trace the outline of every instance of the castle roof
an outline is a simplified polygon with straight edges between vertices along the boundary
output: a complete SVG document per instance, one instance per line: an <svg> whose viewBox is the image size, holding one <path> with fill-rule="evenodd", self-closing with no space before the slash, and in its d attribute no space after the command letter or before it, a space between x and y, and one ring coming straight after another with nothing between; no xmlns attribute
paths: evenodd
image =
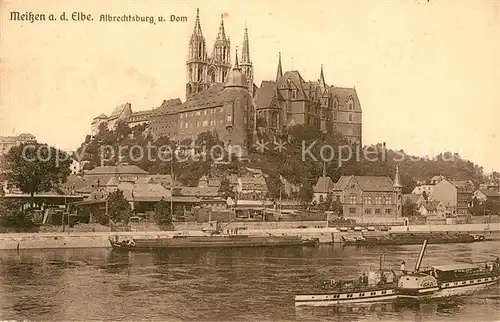
<svg viewBox="0 0 500 322"><path fill-rule="evenodd" d="M109 118L111 119L116 118L118 118L127 108L131 108L131 104L127 102L127 103L122 104L116 107L113 111Z"/></svg>
<svg viewBox="0 0 500 322"><path fill-rule="evenodd" d="M353 110L356 111L361 111L361 106L355 88L348 88L330 86L330 92L332 96L334 99L336 98L340 106L344 107L342 108L347 108L347 104L350 98L352 98L354 103Z"/></svg>
<svg viewBox="0 0 500 322"><path fill-rule="evenodd" d="M275 100L280 98L281 96L277 90L276 86L276 82L272 81L262 81L261 86L257 91L255 95L254 101L256 106L260 108L266 108L274 105Z"/></svg>

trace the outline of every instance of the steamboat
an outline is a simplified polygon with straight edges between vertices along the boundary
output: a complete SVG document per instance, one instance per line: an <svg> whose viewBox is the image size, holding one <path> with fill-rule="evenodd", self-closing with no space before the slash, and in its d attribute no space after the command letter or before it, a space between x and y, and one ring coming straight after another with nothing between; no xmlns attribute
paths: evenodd
<svg viewBox="0 0 500 322"><path fill-rule="evenodd" d="M461 295L474 292L498 283L500 279L500 260L498 256L494 262L469 263L462 263L447 265L427 267L420 269L421 262L426 248L427 243L425 240L414 269L412 272L405 272L399 277L397 287L398 299L405 300L418 300Z"/></svg>
<svg viewBox="0 0 500 322"><path fill-rule="evenodd" d="M426 299L465 294L469 292L478 290L499 283L500 267L500 261L498 257L495 261L490 263L486 262L474 264L459 264L443 266L436 266L419 269L427 246L427 240L424 240L413 271L407 272L403 261L399 271L382 269L382 254L380 262L380 270L361 275L358 280L344 281L324 281L320 289L309 293L295 294L295 306L323 306L378 302L385 302Z"/></svg>

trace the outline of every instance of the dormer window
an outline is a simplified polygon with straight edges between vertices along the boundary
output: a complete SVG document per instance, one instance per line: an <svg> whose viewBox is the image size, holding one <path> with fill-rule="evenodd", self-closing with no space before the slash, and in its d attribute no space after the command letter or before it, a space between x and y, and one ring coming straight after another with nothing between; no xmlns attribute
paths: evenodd
<svg viewBox="0 0 500 322"><path fill-rule="evenodd" d="M348 103L348 107L351 111L353 109L354 103L353 105L353 101L351 98Z"/></svg>
<svg viewBox="0 0 500 322"><path fill-rule="evenodd" d="M292 98L295 99L297 95L297 91L296 90L292 90Z"/></svg>

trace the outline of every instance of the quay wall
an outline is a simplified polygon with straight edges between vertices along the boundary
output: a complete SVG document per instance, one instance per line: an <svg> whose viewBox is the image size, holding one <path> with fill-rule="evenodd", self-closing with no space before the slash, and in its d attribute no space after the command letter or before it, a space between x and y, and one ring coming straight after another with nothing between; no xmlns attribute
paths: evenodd
<svg viewBox="0 0 500 322"><path fill-rule="evenodd" d="M0 250L14 249L42 249L65 248L96 248L111 247L108 240L109 236L116 236L120 239L129 237L142 238L170 237L176 235L198 235L203 234L198 229L194 230L184 229L178 226L176 231L143 231L121 232L61 232L39 233L4 233L0 234ZM254 235L300 235L304 237L312 237L319 238L321 243L336 243L340 242L342 236L350 237L360 235L360 232L341 232L336 228L284 228L260 227L255 226L247 228L244 232ZM500 224L464 224L462 225L438 225L430 226L426 225L414 226L391 226L390 231L384 232L380 231L376 232L368 232L378 234L387 234L392 232L467 232L484 234L487 240L500 240ZM237 223L237 227L244 227L241 223ZM184 228L192 228L188 226Z"/></svg>

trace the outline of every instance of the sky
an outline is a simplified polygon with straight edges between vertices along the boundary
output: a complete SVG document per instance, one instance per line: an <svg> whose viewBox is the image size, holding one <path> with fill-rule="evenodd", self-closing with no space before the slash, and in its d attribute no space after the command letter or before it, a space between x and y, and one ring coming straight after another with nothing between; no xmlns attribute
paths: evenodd
<svg viewBox="0 0 500 322"><path fill-rule="evenodd" d="M356 88L363 111L363 144L386 142L388 147L421 156L432 156L445 151L455 152L484 167L485 171L500 170L500 1L411 0L397 1L333 1L212 1L208 2L184 1L102 1L2 0L0 4L2 35L0 41L0 135L15 135L25 132L33 133L39 141L67 150L75 150L89 133L92 119L102 113L109 115L116 106L130 101L133 111L154 109L167 99L185 96L187 45L193 30L197 6L200 10L201 25L210 55L223 13L226 33L231 39L233 62L235 46L241 48L245 24L248 28L256 84L275 79L278 53L282 53L283 70L298 70L305 80L317 80L323 63L326 82L331 85ZM49 21L33 23L9 20L11 11L53 14L80 12L93 14L94 21ZM98 22L100 14L122 15L126 14L152 16L187 16L187 22L157 23Z"/></svg>

